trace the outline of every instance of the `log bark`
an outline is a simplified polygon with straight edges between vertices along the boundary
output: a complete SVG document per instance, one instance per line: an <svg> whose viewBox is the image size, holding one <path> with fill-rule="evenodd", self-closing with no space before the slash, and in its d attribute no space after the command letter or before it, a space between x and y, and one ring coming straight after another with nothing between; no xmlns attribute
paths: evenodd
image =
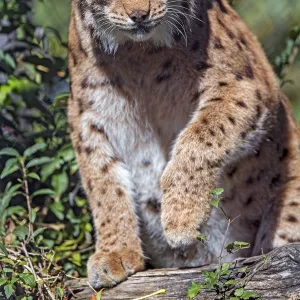
<svg viewBox="0 0 300 300"><path fill-rule="evenodd" d="M246 290L250 290L258 292L261 298L259 299L281 299L300 300L300 243L294 243L274 250L265 256L258 256L245 259L240 259L231 265L233 272L238 268L248 265L248 270L251 275L245 287ZM146 299L169 300L182 300L187 299L186 293L191 281L201 282L205 276L200 271L207 270L212 270L216 269L217 265L210 265L201 268L183 269L165 269L149 270L135 274L126 281L111 289L105 289L102 293L101 300L131 300L148 295L162 289L167 291L163 294L151 297ZM95 299L95 293L88 285L86 279L80 279L67 281L67 286L69 293L68 299ZM215 299L216 294L209 291L205 291L198 295L195 299Z"/></svg>

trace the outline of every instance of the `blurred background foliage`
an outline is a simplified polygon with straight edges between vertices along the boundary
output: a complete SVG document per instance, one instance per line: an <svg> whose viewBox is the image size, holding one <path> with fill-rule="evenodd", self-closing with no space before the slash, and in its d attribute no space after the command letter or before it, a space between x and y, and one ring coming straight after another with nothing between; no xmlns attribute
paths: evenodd
<svg viewBox="0 0 300 300"><path fill-rule="evenodd" d="M70 7L70 0L0 0L0 7L0 291L7 299L63 299L65 293L64 282L67 277L78 277L86 275L86 261L93 249L93 237L91 221L85 196L80 187L78 170L68 133L66 115L66 103L68 95L67 37ZM300 122L300 57L297 53L300 45L300 0L231 0L233 4L246 22L258 37L274 67L285 92L293 104L296 117Z"/></svg>

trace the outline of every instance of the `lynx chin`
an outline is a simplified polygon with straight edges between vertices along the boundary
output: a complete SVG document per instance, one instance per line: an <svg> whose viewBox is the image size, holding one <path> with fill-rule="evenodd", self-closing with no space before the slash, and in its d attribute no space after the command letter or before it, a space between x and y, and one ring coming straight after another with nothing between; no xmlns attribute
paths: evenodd
<svg viewBox="0 0 300 300"><path fill-rule="evenodd" d="M68 106L68 113L71 136L76 153L84 188L89 198L96 234L96 251L90 258L88 264L89 282L96 288L114 286L136 272L144 269L146 261L154 267L192 267L214 262L212 253L220 249L227 222L223 214L211 207L209 192L216 187L224 188L223 208L231 219L241 215L229 228L228 241L240 240L251 243L251 247L238 254L245 256L254 255L289 242L300 241L300 130L293 117L289 102L280 90L275 75L257 40L237 14L225 0L73 0L69 39L69 66L71 78L71 93ZM208 249L195 241L199 232L208 236Z"/></svg>

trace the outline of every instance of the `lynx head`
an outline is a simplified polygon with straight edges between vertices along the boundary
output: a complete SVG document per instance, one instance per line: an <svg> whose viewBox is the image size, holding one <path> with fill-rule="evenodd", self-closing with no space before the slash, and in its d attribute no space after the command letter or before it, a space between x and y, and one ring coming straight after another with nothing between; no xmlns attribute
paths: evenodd
<svg viewBox="0 0 300 300"><path fill-rule="evenodd" d="M99 39L105 51L112 53L116 51L119 45L124 43L129 40L141 43L148 40L158 45L171 46L174 34L181 35L186 38L186 25L190 20L193 14L193 5L188 2L194 0L76 0L84 23L92 29L93 36Z"/></svg>

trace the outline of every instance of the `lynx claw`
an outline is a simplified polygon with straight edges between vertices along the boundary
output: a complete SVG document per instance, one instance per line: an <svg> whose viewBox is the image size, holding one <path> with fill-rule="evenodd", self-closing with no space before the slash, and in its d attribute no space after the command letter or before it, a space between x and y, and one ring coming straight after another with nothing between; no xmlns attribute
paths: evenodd
<svg viewBox="0 0 300 300"><path fill-rule="evenodd" d="M135 273L144 269L144 259L141 254L134 250L130 251L129 249L122 249L121 251L108 253L98 252L95 253L89 258L87 266L88 270L88 280L92 287L96 289L99 289L103 287L112 287L125 280L131 275Z"/></svg>

